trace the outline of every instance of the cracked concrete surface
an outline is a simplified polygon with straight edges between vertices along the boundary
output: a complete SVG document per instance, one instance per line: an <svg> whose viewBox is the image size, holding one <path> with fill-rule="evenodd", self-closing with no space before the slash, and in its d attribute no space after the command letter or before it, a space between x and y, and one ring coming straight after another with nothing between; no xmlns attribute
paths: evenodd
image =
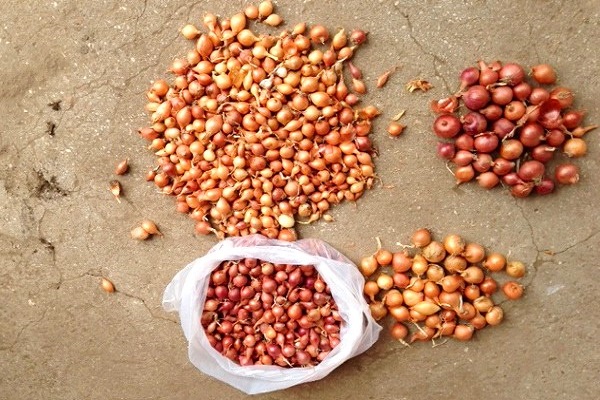
<svg viewBox="0 0 600 400"><path fill-rule="evenodd" d="M216 239L194 237L192 221L174 211L173 199L157 194L142 176L155 162L135 130L146 123L144 92L151 80L165 76L170 59L185 54L189 46L177 33L186 22L197 22L206 10L228 17L246 2L79 1L21 2L8 0L0 6L0 160L0 360L0 399L121 399L246 398L241 393L196 371L188 362L186 344L175 316L161 311L162 290L176 272L211 247ZM369 43L354 57L371 88L382 71L401 64L384 89L372 89L363 100L385 110L375 125L374 140L379 149L377 169L383 183L355 204L342 204L332 212L335 222L300 227L301 236L325 239L355 261L375 248L375 235L389 248L408 241L410 232L424 225L440 235L454 231L529 264L524 300L505 304L506 323L479 332L476 339L466 344L452 341L435 348L425 343L407 348L392 342L386 333L371 350L345 364L322 381L259 397L267 399L352 398L404 399L431 398L512 398L595 399L599 393L600 355L595 339L600 315L595 297L600 279L596 250L600 244L598 208L600 195L600 142L597 132L588 133L588 156L578 161L582 171L581 184L548 197L516 200L500 190L486 192L473 185L457 187L435 154L428 101L444 96L457 86L457 72L479 59L517 61L527 65L548 61L558 70L562 84L575 89L577 106L587 110L587 122L600 122L598 38L600 34L600 5L596 0L499 2L469 0L461 2L405 1L276 1L278 11L288 22L324 23L332 29L359 27L369 31ZM156 221L166 236L139 243L129 239L129 230L145 216ZM121 179L125 201L117 205L107 188L117 161L129 157L132 171ZM392 140L385 133L386 119L406 108L404 137ZM405 93L404 84L414 78L428 79L435 86L429 93ZM98 289L101 275L112 279L118 291L110 296Z"/></svg>

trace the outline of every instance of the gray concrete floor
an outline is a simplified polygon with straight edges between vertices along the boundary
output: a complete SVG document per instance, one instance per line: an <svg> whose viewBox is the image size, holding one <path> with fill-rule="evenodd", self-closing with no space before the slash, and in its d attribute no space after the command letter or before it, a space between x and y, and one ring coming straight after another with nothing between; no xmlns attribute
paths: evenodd
<svg viewBox="0 0 600 400"><path fill-rule="evenodd" d="M242 8L243 1L77 1L25 2L8 0L0 6L0 288L0 399L244 399L244 394L198 372L187 360L186 344L176 317L161 311L162 290L178 270L216 244L214 237L194 237L192 220L174 212L174 199L160 195L142 178L155 160L135 131L147 122L143 94L151 80L164 76L169 60L184 53L190 44L178 36L179 28L210 10L225 17ZM444 398L547 399L594 399L599 395L600 354L597 343L599 313L597 308L600 182L600 142L597 131L588 134L589 155L578 161L583 174L580 184L547 197L515 200L502 190L483 191L473 184L456 188L443 163L435 155L428 101L444 96L457 87L457 72L478 59L516 61L529 65L546 61L558 69L561 83L576 90L577 106L588 111L587 122L600 122L599 71L600 4L596 0L492 2L477 0L447 2L421 1L277 1L278 12L289 22L323 23L333 29L358 27L370 31L369 42L355 57L371 87L381 72L399 63L403 66L382 90L371 90L364 101L381 107L386 114L375 123L374 140L380 151L376 167L382 182L357 203L339 206L331 213L337 221L300 227L300 236L325 239L355 261L374 250L377 235L392 249L418 227L430 227L437 236L454 231L529 264L523 301L505 304L506 323L481 331L471 343L450 342L435 348L425 343L406 348L389 340L386 333L370 351L344 364L324 380L261 397L267 399L349 398L394 399ZM131 173L123 178L124 202L117 204L107 189L116 161L127 157L132 161ZM141 243L129 239L129 230L144 217L156 220L165 236ZM404 108L408 126L403 137L391 140L385 132L386 119ZM408 80L421 76L435 85L429 93L407 94L402 87ZM109 296L98 287L101 275L112 278L119 292ZM47 103L61 100L61 111L53 111ZM48 135L47 124L55 124L54 136Z"/></svg>

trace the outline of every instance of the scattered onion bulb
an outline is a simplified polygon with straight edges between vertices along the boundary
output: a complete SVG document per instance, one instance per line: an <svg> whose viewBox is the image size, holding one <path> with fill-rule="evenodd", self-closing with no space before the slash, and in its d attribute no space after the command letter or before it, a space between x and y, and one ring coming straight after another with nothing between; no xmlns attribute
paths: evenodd
<svg viewBox="0 0 600 400"><path fill-rule="evenodd" d="M390 265L393 259L393 253L387 250L381 249L380 248L375 255L377 261L379 265L383 266Z"/></svg>
<svg viewBox="0 0 600 400"><path fill-rule="evenodd" d="M360 269L363 275L367 277L371 276L377 269L378 268L378 264L376 259L375 256L367 256L362 259L360 263Z"/></svg>
<svg viewBox="0 0 600 400"><path fill-rule="evenodd" d="M394 283L392 277L386 274L381 273L378 277L376 282L379 288L383 290L387 290L391 289L394 285Z"/></svg>
<svg viewBox="0 0 600 400"><path fill-rule="evenodd" d="M586 143L583 139L579 138L571 138L564 142L563 147L563 152L569 157L580 157L584 156L587 152L587 147Z"/></svg>
<svg viewBox="0 0 600 400"><path fill-rule="evenodd" d="M555 177L558 183L566 185L571 184L576 184L579 180L579 169L576 165L568 163L564 163L558 165L555 170Z"/></svg>
<svg viewBox="0 0 600 400"><path fill-rule="evenodd" d="M106 292L111 293L115 292L115 288L113 283L109 280L108 279L103 277L101 281L101 288Z"/></svg>
<svg viewBox="0 0 600 400"><path fill-rule="evenodd" d="M259 16L259 10L257 6L253 5L250 5L245 8L244 13L247 18L251 20L254 20L258 18Z"/></svg>
<svg viewBox="0 0 600 400"><path fill-rule="evenodd" d="M270 26L275 27L281 24L283 21L282 17L277 14L272 14L270 15L262 22Z"/></svg>
<svg viewBox="0 0 600 400"><path fill-rule="evenodd" d="M508 281L502 286L502 290L506 297L511 300L515 300L521 298L523 294L524 289L523 286L516 282L512 281Z"/></svg>
<svg viewBox="0 0 600 400"><path fill-rule="evenodd" d="M128 159L126 159L120 162L119 162L115 168L115 174L118 175L123 175L128 172L129 168Z"/></svg>
<svg viewBox="0 0 600 400"><path fill-rule="evenodd" d="M380 291L380 289L377 283L373 281L366 281L364 287L364 293L368 296L372 303L373 302L375 301L375 297Z"/></svg>
<svg viewBox="0 0 600 400"><path fill-rule="evenodd" d="M192 40L196 38L200 33L200 32L195 26L191 24L187 24L181 29L181 33L183 37L189 40Z"/></svg>
<svg viewBox="0 0 600 400"><path fill-rule="evenodd" d="M471 339L473 335L474 331L473 327L469 325L460 324L455 326L453 337L458 340L461 341L467 341Z"/></svg>
<svg viewBox="0 0 600 400"><path fill-rule="evenodd" d="M507 263L506 267L506 271L507 275L508 275L515 278L520 278L524 276L526 271L526 267L525 266L522 262L518 261L511 261Z"/></svg>
<svg viewBox="0 0 600 400"><path fill-rule="evenodd" d="M428 261L434 263L440 262L445 258L446 254L445 249L441 242L433 241L423 248L422 252L423 256Z"/></svg>
<svg viewBox="0 0 600 400"><path fill-rule="evenodd" d="M489 270L493 272L497 272L503 270L506 264L506 260L504 256L502 254L498 253L490 253L487 257L484 263L484 266Z"/></svg>
<svg viewBox="0 0 600 400"><path fill-rule="evenodd" d="M329 33L325 27L321 25L314 25L310 30L309 34L312 41L317 44L324 44L329 38Z"/></svg>
<svg viewBox="0 0 600 400"><path fill-rule="evenodd" d="M551 84L555 83L557 78L556 73L552 66L548 64L539 64L531 67L531 75L538 83L543 84Z"/></svg>
<svg viewBox="0 0 600 400"><path fill-rule="evenodd" d="M504 317L504 313L502 308L501 307L496 305L497 306L492 307L485 315L486 322L490 325L493 326L499 325L502 321Z"/></svg>
<svg viewBox="0 0 600 400"><path fill-rule="evenodd" d="M411 243L418 248L422 248L430 244L432 239L431 234L429 230L425 228L421 228L421 229L416 230L413 234L411 238Z"/></svg>
<svg viewBox="0 0 600 400"><path fill-rule="evenodd" d="M409 332L407 327L403 324L400 322L395 322L392 326L390 330L391 336L396 340L400 341L404 344L407 344L403 341L408 335Z"/></svg>
<svg viewBox="0 0 600 400"><path fill-rule="evenodd" d="M476 243L471 242L466 244L463 256L468 262L473 264L482 261L485 257L485 252L484 247Z"/></svg>
<svg viewBox="0 0 600 400"><path fill-rule="evenodd" d="M271 15L273 11L273 5L271 1L269 0L265 0L260 3L258 7L259 15L260 18L265 18Z"/></svg>
<svg viewBox="0 0 600 400"><path fill-rule="evenodd" d="M443 241L444 249L451 255L458 255L463 253L465 249L466 244L463 238L456 234L452 234L445 237Z"/></svg>
<svg viewBox="0 0 600 400"><path fill-rule="evenodd" d="M140 240L140 241L148 239L150 237L150 233L148 233L145 229L140 226L138 226L131 230L131 237L136 240Z"/></svg>
<svg viewBox="0 0 600 400"><path fill-rule="evenodd" d="M159 230L155 223L150 220L146 219L142 221L141 226L146 232L152 235L155 234L162 236L162 234Z"/></svg>
<svg viewBox="0 0 600 400"><path fill-rule="evenodd" d="M387 131L390 135L391 136L395 137L400 136L405 128L405 126L397 122L393 121L391 122L390 122L387 128Z"/></svg>

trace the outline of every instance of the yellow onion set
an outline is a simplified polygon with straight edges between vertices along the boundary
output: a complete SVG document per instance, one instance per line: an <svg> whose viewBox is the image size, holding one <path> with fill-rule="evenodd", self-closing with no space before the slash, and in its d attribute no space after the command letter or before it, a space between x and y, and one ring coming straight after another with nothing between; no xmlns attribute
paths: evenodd
<svg viewBox="0 0 600 400"><path fill-rule="evenodd" d="M504 311L496 298L500 288L504 297L511 300L519 299L523 295L524 287L514 280L523 277L527 271L525 265L518 261L510 261L500 253L487 251L478 243L465 241L461 236L454 234L448 235L441 241L435 241L428 229L419 229L413 233L410 248L415 250L411 253L408 248L394 252L379 247L375 253L362 259L359 267L366 279L363 293L370 304L371 313L375 320L382 320L388 315L392 321L390 331L393 338L407 344L417 341L441 340L450 337L463 341L470 340L476 330L500 324L504 318ZM510 279L501 285L492 275L503 271Z"/></svg>
<svg viewBox="0 0 600 400"><path fill-rule="evenodd" d="M295 224L315 222L334 205L345 200L354 201L373 185L375 177L370 138L371 120L380 113L373 105L357 109L358 95L365 92L364 83L355 77L347 86L343 69L358 47L366 38L366 33L357 29L349 33L342 29L331 35L324 26L301 23L275 34L259 34L250 29L249 23L260 23L273 27L282 23L281 17L273 13L273 3L265 0L257 6L251 6L229 18L218 18L209 12L203 18L204 31L191 24L182 28L182 35L194 44L186 56L174 60L171 65L172 80L157 79L148 90L146 108L152 123L139 131L157 157L158 166L147 173L146 179L155 183L161 193L175 196L177 211L188 214L196 222L195 231L201 234L215 233L219 238L259 233L271 238L295 240Z"/></svg>

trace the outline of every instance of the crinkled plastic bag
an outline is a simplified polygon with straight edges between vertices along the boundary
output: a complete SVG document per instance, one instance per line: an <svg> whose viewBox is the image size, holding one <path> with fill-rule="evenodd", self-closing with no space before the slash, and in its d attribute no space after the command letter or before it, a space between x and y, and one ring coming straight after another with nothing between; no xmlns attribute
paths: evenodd
<svg viewBox="0 0 600 400"><path fill-rule="evenodd" d="M168 311L178 311L183 332L189 343L188 352L190 361L201 371L249 394L263 393L282 389L323 378L347 360L365 351L375 343L382 328L372 318L367 304L363 297L364 279L352 262L325 242L315 239L305 239L294 242L287 242L265 238L259 235L225 239L213 247L205 256L195 260L178 273L167 287L163 296L163 307ZM274 263L301 265L314 265L323 279L328 285L344 321L340 334L340 343L324 360L314 367L286 368L275 366L240 366L218 353L209 343L200 322L200 318L211 273L223 261L243 258L255 258Z"/></svg>

